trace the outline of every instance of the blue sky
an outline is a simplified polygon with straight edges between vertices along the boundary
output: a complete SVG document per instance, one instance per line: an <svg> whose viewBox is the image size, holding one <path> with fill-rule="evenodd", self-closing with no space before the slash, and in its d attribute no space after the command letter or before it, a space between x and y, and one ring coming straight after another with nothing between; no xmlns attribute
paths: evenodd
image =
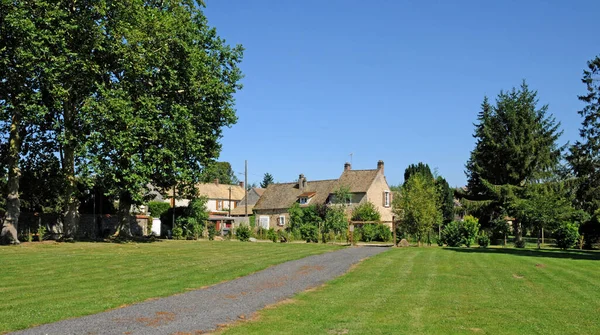
<svg viewBox="0 0 600 335"><path fill-rule="evenodd" d="M587 61L599 53L597 15L600 11L600 1L456 1L252 0L207 0L205 12L211 25L231 44L242 44L246 49L241 68L244 73L243 88L236 96L238 123L223 132L221 160L230 162L236 172L244 172L244 159L248 160L249 182L260 182L265 171L271 173L278 182L293 181L303 172L308 180L338 178L352 153L353 169L374 169L378 160L384 160L387 180L390 185L401 184L404 169L410 164L422 161L434 168L453 186L465 184L464 166L474 145L473 126L484 95L494 98L499 92L519 85L524 78L532 89L538 90L540 103L549 105L549 111L561 122L564 133L560 143L577 141L581 120L577 112L583 106L576 97L586 89L580 80Z"/></svg>

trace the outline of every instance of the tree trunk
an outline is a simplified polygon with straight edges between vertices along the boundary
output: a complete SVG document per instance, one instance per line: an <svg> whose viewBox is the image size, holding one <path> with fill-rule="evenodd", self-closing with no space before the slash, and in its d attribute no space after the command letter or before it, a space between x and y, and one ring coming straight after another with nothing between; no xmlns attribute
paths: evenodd
<svg viewBox="0 0 600 335"><path fill-rule="evenodd" d="M65 194L64 221L64 238L75 238L79 221L79 215L78 211L79 203L77 196L77 188L74 167L74 162L75 158L74 149L71 145L65 145L64 152L65 157L63 169L64 170L67 183L65 190Z"/></svg>
<svg viewBox="0 0 600 335"><path fill-rule="evenodd" d="M513 226L515 237L515 242L519 242L522 241L522 232L521 225L520 221L516 220L513 221Z"/></svg>
<svg viewBox="0 0 600 335"><path fill-rule="evenodd" d="M67 142L64 146L63 172L67 183L65 190L64 221L64 238L75 238L79 222L79 215L78 211L79 203L77 195L77 189L75 171L75 143L73 138L74 124L74 117L75 111L71 108L70 104L66 104L64 111L65 131L65 137Z"/></svg>
<svg viewBox="0 0 600 335"><path fill-rule="evenodd" d="M541 249L541 244L542 232L542 228L539 228L538 232L537 247L539 249Z"/></svg>
<svg viewBox="0 0 600 335"><path fill-rule="evenodd" d="M17 229L18 229L18 222L20 214L19 183L20 173L19 162L20 158L21 140L19 131L21 126L21 114L16 110L12 116L9 139L9 150L7 159L8 169L8 185L7 212L5 217L0 235L0 239L1 243L19 244Z"/></svg>
<svg viewBox="0 0 600 335"><path fill-rule="evenodd" d="M131 229L131 216L130 211L132 203L131 197L129 193L124 192L120 195L119 202L119 223L116 230L115 235L122 237L129 238L132 236Z"/></svg>

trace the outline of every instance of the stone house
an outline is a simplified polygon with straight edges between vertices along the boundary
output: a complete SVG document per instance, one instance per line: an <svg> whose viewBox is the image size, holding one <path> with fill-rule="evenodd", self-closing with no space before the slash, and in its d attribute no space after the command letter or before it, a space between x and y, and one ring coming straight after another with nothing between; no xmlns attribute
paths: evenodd
<svg viewBox="0 0 600 335"><path fill-rule="evenodd" d="M255 205L263 194L265 189L254 187L248 190L246 195L237 205L231 212L230 216L233 217L237 225L238 223L244 222L248 223L246 219L246 214L249 216L253 215L253 209Z"/></svg>
<svg viewBox="0 0 600 335"><path fill-rule="evenodd" d="M381 215L381 222L391 227L393 218L391 205L392 201L392 193L384 175L384 161L378 161L377 169L365 170L352 170L350 163L345 163L343 172L338 179L310 181L303 174L299 175L298 181L290 183L279 183L269 185L254 207L256 225L265 228L283 229L289 222L289 209L294 203L298 203L302 206L309 206L313 204L331 204L334 199L334 193L341 187L348 187L350 194L348 215L355 206L369 201L373 203Z"/></svg>

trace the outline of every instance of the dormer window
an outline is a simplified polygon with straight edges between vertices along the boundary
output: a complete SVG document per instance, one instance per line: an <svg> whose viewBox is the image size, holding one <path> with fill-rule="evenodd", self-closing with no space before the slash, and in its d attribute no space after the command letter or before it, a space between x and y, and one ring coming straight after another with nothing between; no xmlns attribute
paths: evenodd
<svg viewBox="0 0 600 335"><path fill-rule="evenodd" d="M300 205L305 205L309 203L311 199L316 193L317 192L304 192L298 196L298 201Z"/></svg>

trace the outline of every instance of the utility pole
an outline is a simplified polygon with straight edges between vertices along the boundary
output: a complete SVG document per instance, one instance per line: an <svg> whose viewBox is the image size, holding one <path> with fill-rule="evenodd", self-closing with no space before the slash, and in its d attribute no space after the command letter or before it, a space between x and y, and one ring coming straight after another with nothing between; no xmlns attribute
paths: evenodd
<svg viewBox="0 0 600 335"><path fill-rule="evenodd" d="M245 176L244 185L245 195L244 199L245 203L245 215L247 222L248 220L248 201L247 197L248 193L247 191L248 187L247 174L248 174L247 165L247 160L245 160ZM248 224L250 224L249 221Z"/></svg>
<svg viewBox="0 0 600 335"><path fill-rule="evenodd" d="M231 201L232 191L232 187L230 184L229 189L229 201L228 212L228 216L231 217Z"/></svg>
<svg viewBox="0 0 600 335"><path fill-rule="evenodd" d="M176 227L175 220L175 205L176 189L176 185L174 185L173 188L172 208L172 229Z"/></svg>

